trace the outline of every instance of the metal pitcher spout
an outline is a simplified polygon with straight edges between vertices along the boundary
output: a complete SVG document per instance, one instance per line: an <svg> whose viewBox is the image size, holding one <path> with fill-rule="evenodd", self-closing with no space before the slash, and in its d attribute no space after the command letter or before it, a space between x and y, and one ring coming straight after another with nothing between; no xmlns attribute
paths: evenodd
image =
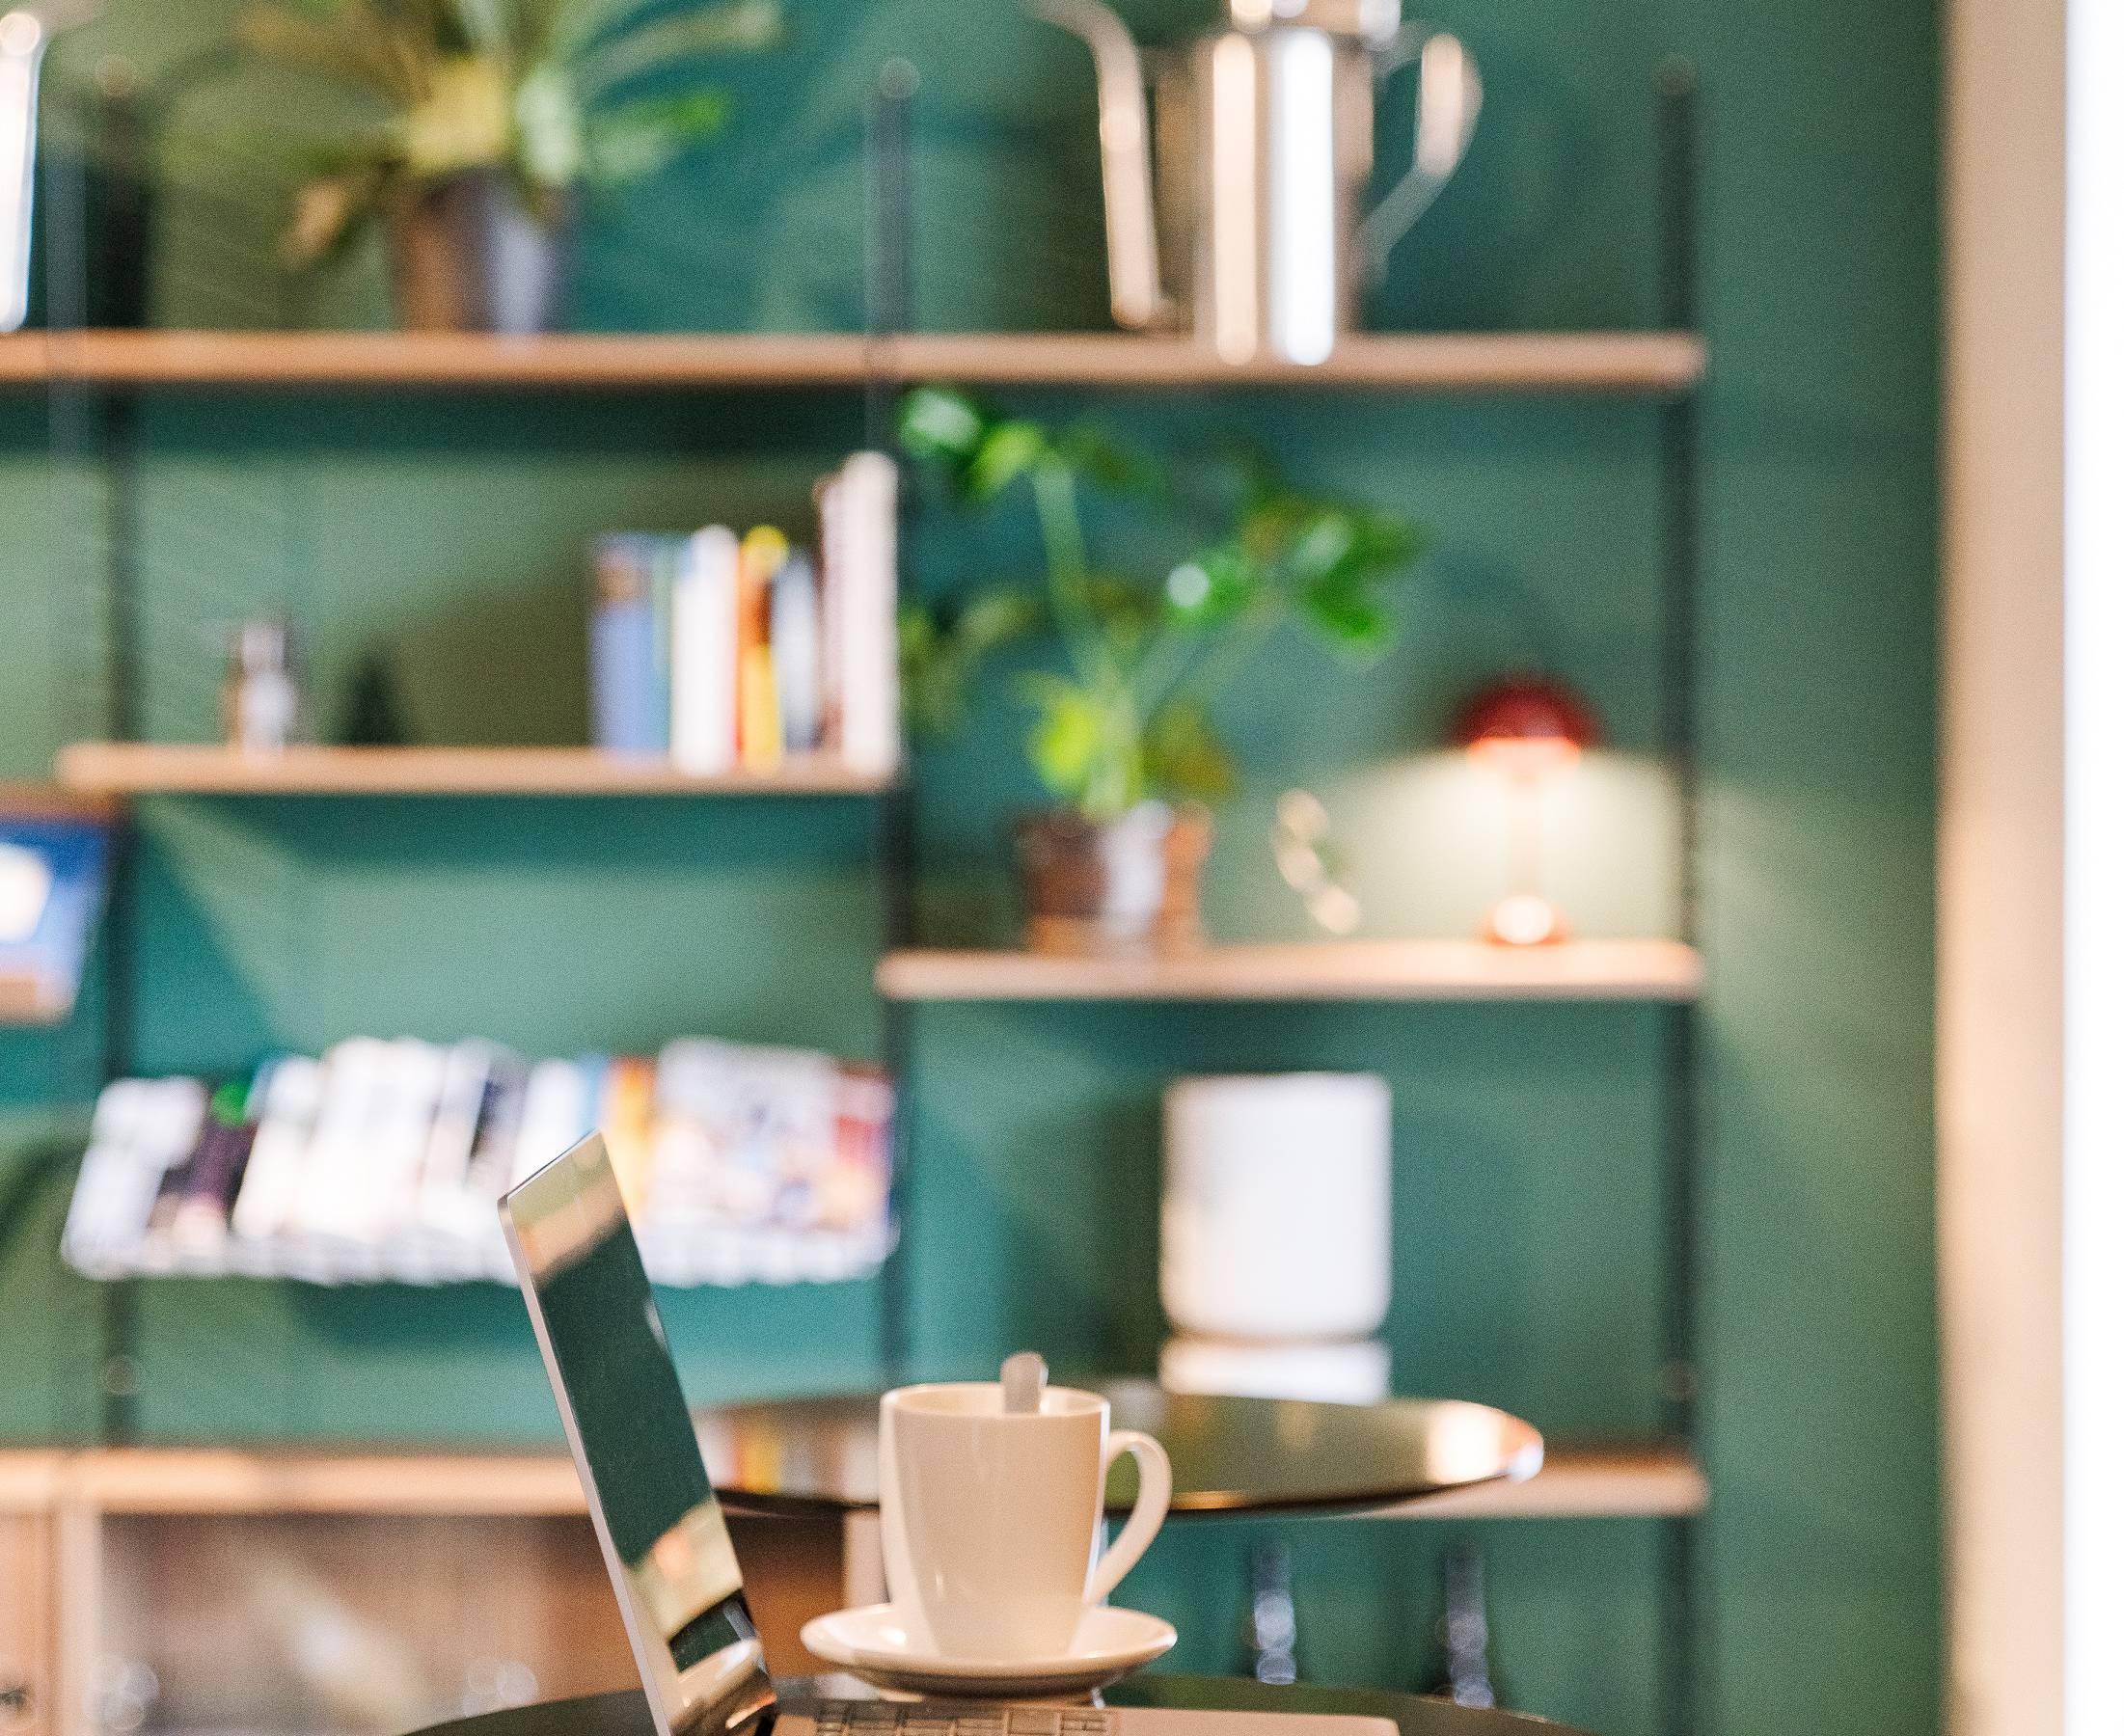
<svg viewBox="0 0 2124 1736"><path fill-rule="evenodd" d="M1130 329L1171 324L1176 311L1161 282L1156 216L1146 79L1140 50L1124 21L1099 0L1023 0L1027 14L1079 37L1091 50L1098 88L1101 154L1112 310L1117 322Z"/></svg>

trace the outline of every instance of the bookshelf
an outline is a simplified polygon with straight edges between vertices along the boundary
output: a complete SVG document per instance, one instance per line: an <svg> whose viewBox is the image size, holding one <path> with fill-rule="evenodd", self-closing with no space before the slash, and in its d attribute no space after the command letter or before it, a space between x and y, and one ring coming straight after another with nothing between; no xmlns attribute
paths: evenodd
<svg viewBox="0 0 2124 1736"><path fill-rule="evenodd" d="M1430 393L1550 393L1672 396L1693 390L1704 373L1702 339L1687 331L1352 335L1322 365L1228 364L1188 338L1103 333L915 334L875 339L845 334L679 335L572 334L514 339L446 333L88 331L0 337L0 385L41 386L67 383L135 388L389 388L429 390L643 390L848 388L946 379L966 384L1141 388L1309 388Z"/></svg>
<svg viewBox="0 0 2124 1736"><path fill-rule="evenodd" d="M879 794L893 787L896 773L861 772L826 757L793 758L772 773L688 773L662 757L623 755L589 747L291 747L272 754L249 753L218 746L85 742L61 748L54 772L66 790L109 798L176 794L237 796L853 796Z"/></svg>
<svg viewBox="0 0 2124 1736"><path fill-rule="evenodd" d="M1321 367L1227 366L1185 339L1096 334L561 336L523 339L394 333L81 332L0 338L0 390L41 391L92 409L107 443L120 533L110 560L113 621L138 620L138 421L146 393L248 393L238 413L259 412L270 393L399 393L826 392L879 393L923 379L1122 393L1380 393L1416 396L1565 394L1658 407L1659 473L1659 743L1675 765L1682 939L1593 943L1511 956L1460 941L1214 948L1187 961L1089 962L916 948L887 952L876 973L886 1004L888 1056L909 1059L908 1006L920 1001L1609 1001L1657 1006L1661 1038L1661 1215L1668 1252L1659 1347L1665 1428L1681 1441L1694 1432L1700 1262L1694 1236L1702 1065L1695 1021L1704 964L1693 948L1699 713L1695 690L1699 512L1691 393L1706 375L1706 346L1691 326L1693 111L1684 80L1667 85L1662 114L1665 331L1357 336ZM70 789L111 796L570 796L870 795L894 779L850 781L841 768L793 767L775 778L689 779L663 763L632 764L569 749L311 750L265 765L212 748L88 742L65 750L59 775ZM76 1454L59 1479L153 1522L173 1504L241 1518L341 1500L348 1520L366 1519L371 1487L444 1519L479 1501L572 1526L578 1498L547 1469L431 1453L355 1461L232 1453L179 1467L159 1453ZM1403 1519L1647 1517L1673 1522L1659 1568L1676 1641L1662 1649L1664 1728L1692 1728L1691 1636L1702 1620L1688 1522L1708 1500L1704 1472L1683 1445L1661 1443L1553 1451L1541 1476L1398 1512ZM139 699L121 635L112 636L109 736L136 734ZM139 1349L123 1285L105 1292L102 1353L115 1359ZM115 1383L103 1410L104 1438L123 1442L138 1428L137 1408ZM912 846L885 826L882 869L898 883L913 874ZM913 1288L902 1259L882 1289L888 1316ZM886 1321L882 1361L906 1351L907 1328ZM76 1534L96 1510L85 1497L72 1507Z"/></svg>
<svg viewBox="0 0 2124 1736"><path fill-rule="evenodd" d="M877 968L879 992L899 1001L1382 1001L1599 1000L1680 1003L1697 999L1704 983L1702 960L1695 948L1671 939L1588 940L1524 950L1460 940L1393 940L1212 946L1195 953L1141 958L1069 957L1015 951L912 949L888 953Z"/></svg>

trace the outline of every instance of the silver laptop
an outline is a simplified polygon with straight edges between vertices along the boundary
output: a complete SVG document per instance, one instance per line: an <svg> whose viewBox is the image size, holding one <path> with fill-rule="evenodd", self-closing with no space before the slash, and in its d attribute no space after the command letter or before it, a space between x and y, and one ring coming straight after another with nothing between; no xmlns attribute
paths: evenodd
<svg viewBox="0 0 2124 1736"><path fill-rule="evenodd" d="M659 1736L715 1736L774 1726L775 1736L1398 1736L1389 1719L1337 1715L979 1703L777 1698L745 1598L739 1565L709 1479L628 1216L601 1137L592 1135L529 1178L502 1200L504 1226Z"/></svg>

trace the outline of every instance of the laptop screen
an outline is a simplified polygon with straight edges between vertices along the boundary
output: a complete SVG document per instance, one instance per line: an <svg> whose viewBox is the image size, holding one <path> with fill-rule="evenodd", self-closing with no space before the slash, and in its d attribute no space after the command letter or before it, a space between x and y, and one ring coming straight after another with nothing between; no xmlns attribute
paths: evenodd
<svg viewBox="0 0 2124 1736"><path fill-rule="evenodd" d="M651 1703L667 1735L741 1724L771 1700L760 1645L746 1605L734 1550L711 1486L623 1200L601 1138L593 1135L527 1180L502 1202L504 1226Z"/></svg>

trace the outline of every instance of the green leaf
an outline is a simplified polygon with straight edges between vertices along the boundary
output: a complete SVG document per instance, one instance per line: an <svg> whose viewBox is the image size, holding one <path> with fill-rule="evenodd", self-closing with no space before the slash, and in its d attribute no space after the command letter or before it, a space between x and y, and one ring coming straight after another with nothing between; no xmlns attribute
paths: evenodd
<svg viewBox="0 0 2124 1736"><path fill-rule="evenodd" d="M1239 782L1236 764L1204 709L1191 703L1177 703L1164 707L1152 722L1143 747L1149 785L1161 795L1214 802L1234 794Z"/></svg>
<svg viewBox="0 0 2124 1736"><path fill-rule="evenodd" d="M1159 498L1163 493L1163 475L1150 459L1092 424L1079 424L1068 430L1052 443L1052 451L1079 476L1112 492L1148 499Z"/></svg>
<svg viewBox="0 0 2124 1736"><path fill-rule="evenodd" d="M1125 660L1139 650L1157 622L1158 607L1156 593L1148 594L1120 578L1107 574L1088 575L1079 593L1084 608L1103 631L1113 651Z"/></svg>
<svg viewBox="0 0 2124 1736"><path fill-rule="evenodd" d="M1376 656L1392 642L1394 624L1376 584L1357 578L1336 577L1315 583L1300 594L1299 605L1304 616L1320 634L1339 649L1362 657Z"/></svg>
<svg viewBox="0 0 2124 1736"><path fill-rule="evenodd" d="M1018 586L998 587L977 594L966 603L954 619L952 631L956 641L975 656L984 657L1007 643L1024 637L1045 623L1046 600L1034 592Z"/></svg>
<svg viewBox="0 0 2124 1736"><path fill-rule="evenodd" d="M725 94L709 89L667 96L645 97L614 105L592 117L587 124L585 165L588 177L595 184L610 186L640 178L661 170L692 144L716 135L728 123L732 104Z"/></svg>
<svg viewBox="0 0 2124 1736"><path fill-rule="evenodd" d="M315 176L297 190L289 223L281 242L285 261L296 267L319 266L345 255L366 223L377 214L388 178L381 171L358 166L342 173Z"/></svg>
<svg viewBox="0 0 2124 1736"><path fill-rule="evenodd" d="M765 50L778 45L783 39L782 12L776 0L730 0L725 4L635 22L631 19L606 31L581 55L577 77L586 95L592 97L631 79L706 58Z"/></svg>
<svg viewBox="0 0 2124 1736"><path fill-rule="evenodd" d="M1069 801L1093 820L1113 819L1144 799L1148 789L1144 742L1136 713L1126 690L1094 688L1053 674L1025 676L1021 686L1037 713L1027 743L1028 757L1037 775L1051 793Z"/></svg>
<svg viewBox="0 0 2124 1736"><path fill-rule="evenodd" d="M582 177L590 159L591 141L586 138L583 114L564 76L551 67L537 68L525 77L515 92L512 106L518 164L527 180L551 190L572 186Z"/></svg>
<svg viewBox="0 0 2124 1736"><path fill-rule="evenodd" d="M1314 507L1295 520L1291 527L1291 539L1283 557L1299 583L1317 582L1331 574L1353 555L1357 540L1356 529L1349 514L1328 507Z"/></svg>
<svg viewBox="0 0 2124 1736"><path fill-rule="evenodd" d="M510 8L502 0L448 0L448 10L465 45L479 53L498 57L507 55L513 48L510 27Z"/></svg>
<svg viewBox="0 0 2124 1736"><path fill-rule="evenodd" d="M969 465L980 448L989 420L975 400L954 389L923 385L907 395L900 412L900 441L912 457L943 464L960 473Z"/></svg>
<svg viewBox="0 0 2124 1736"><path fill-rule="evenodd" d="M992 502L1015 481L1052 454L1045 429L1025 420L994 423L986 432L965 471L964 489L969 499L978 502Z"/></svg>
<svg viewBox="0 0 2124 1736"><path fill-rule="evenodd" d="M1166 614L1174 620L1192 627L1208 627L1229 622L1255 605L1266 588L1266 576L1259 562L1236 540L1207 549L1174 568L1165 581L1162 594Z"/></svg>
<svg viewBox="0 0 2124 1736"><path fill-rule="evenodd" d="M1044 603L1038 595L1020 586L1000 586L975 594L951 614L912 603L902 610L898 627L904 702L918 733L931 736L946 736L966 724L972 687L984 663L1001 647L1035 631L1044 621Z"/></svg>
<svg viewBox="0 0 2124 1736"><path fill-rule="evenodd" d="M1081 802L1092 782L1094 770L1103 753L1103 708L1089 692L1052 675L1027 676L1024 687L1037 714L1027 739L1027 751L1033 770L1049 791L1068 801Z"/></svg>

